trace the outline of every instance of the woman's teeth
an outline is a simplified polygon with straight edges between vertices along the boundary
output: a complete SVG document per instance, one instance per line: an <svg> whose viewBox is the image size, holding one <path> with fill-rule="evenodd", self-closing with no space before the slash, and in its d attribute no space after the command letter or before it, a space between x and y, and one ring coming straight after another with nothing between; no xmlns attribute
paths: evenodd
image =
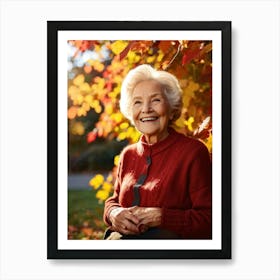
<svg viewBox="0 0 280 280"><path fill-rule="evenodd" d="M139 119L143 122L150 121L158 120L157 119L157 117L146 117L144 118Z"/></svg>

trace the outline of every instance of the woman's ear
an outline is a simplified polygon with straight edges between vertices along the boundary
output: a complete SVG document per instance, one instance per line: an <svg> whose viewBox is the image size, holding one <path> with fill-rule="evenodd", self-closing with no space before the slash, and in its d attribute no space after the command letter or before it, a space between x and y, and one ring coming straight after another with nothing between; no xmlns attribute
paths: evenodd
<svg viewBox="0 0 280 280"><path fill-rule="evenodd" d="M171 111L169 116L169 120L172 121L174 117L174 111Z"/></svg>

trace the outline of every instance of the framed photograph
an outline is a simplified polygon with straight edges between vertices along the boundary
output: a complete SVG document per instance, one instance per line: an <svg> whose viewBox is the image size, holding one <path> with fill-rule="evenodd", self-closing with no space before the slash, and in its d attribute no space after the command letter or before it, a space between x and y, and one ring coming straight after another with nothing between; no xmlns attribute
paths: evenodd
<svg viewBox="0 0 280 280"><path fill-rule="evenodd" d="M231 259L231 21L47 21L48 135L48 242L47 259Z"/></svg>

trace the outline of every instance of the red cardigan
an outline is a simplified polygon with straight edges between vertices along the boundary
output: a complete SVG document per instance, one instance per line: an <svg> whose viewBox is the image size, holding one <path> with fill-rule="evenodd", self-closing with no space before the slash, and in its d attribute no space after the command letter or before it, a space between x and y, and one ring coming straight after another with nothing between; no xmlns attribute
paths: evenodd
<svg viewBox="0 0 280 280"><path fill-rule="evenodd" d="M208 151L204 144L197 140L185 136L169 128L169 136L162 141L152 145L147 144L143 135L138 143L126 147L121 154L118 168L118 172L113 195L105 201L104 216L104 220L107 225L111 225L108 216L112 208L117 206L126 207L131 207L134 199L133 188L134 185L142 174L147 175L143 184L139 189L140 199L139 206L146 207L162 207L162 219L160 228L169 230L186 239L210 239L212 236L212 220L211 163ZM147 156L151 159L150 166L147 161Z"/></svg>

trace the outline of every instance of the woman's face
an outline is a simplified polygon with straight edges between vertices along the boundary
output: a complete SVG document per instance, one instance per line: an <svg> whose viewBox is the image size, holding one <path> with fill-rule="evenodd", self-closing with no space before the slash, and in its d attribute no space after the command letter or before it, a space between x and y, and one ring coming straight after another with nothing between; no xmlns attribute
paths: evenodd
<svg viewBox="0 0 280 280"><path fill-rule="evenodd" d="M159 141L164 139L168 134L168 125L171 118L170 106L162 90L161 85L157 82L153 80L149 80L138 83L133 91L132 96L132 115L134 123L137 129L143 134L144 134L148 143L152 144Z"/></svg>

